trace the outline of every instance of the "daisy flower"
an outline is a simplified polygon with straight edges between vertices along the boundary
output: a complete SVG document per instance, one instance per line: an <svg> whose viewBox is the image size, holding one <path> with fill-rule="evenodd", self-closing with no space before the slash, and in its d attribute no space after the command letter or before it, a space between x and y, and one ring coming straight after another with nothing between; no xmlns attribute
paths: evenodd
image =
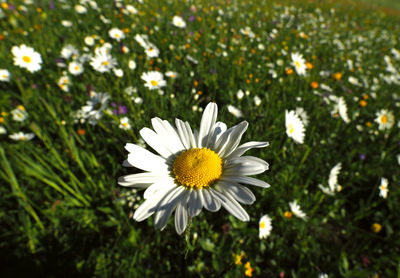
<svg viewBox="0 0 400 278"><path fill-rule="evenodd" d="M294 201L289 203L290 210L291 210L294 215L304 220L308 219L307 218L306 214L302 211L296 200Z"/></svg>
<svg viewBox="0 0 400 278"><path fill-rule="evenodd" d="M10 135L9 136L10 139L17 141L28 141L34 138L35 136L35 134L34 133L30 133L18 132L19 133L14 133Z"/></svg>
<svg viewBox="0 0 400 278"><path fill-rule="evenodd" d="M61 51L61 57L65 59L73 58L77 58L79 55L79 51L72 45L68 44L63 47Z"/></svg>
<svg viewBox="0 0 400 278"><path fill-rule="evenodd" d="M13 46L11 50L12 53L14 57L14 65L24 68L33 73L41 69L41 64L42 62L41 55L32 48L23 44L19 46Z"/></svg>
<svg viewBox="0 0 400 278"><path fill-rule="evenodd" d="M148 58L154 58L159 56L159 51L157 47L150 43L146 46L145 51L145 52Z"/></svg>
<svg viewBox="0 0 400 278"><path fill-rule="evenodd" d="M119 42L120 40L125 38L125 34L120 29L116 28L113 28L109 30L109 33L108 33L111 38L117 40Z"/></svg>
<svg viewBox="0 0 400 278"><path fill-rule="evenodd" d="M335 193L336 192L340 192L342 188L338 183L338 176L340 172L341 168L341 163L338 163L332 168L329 175L328 186L327 188L322 186L320 183L319 185L320 188L325 194L333 196Z"/></svg>
<svg viewBox="0 0 400 278"><path fill-rule="evenodd" d="M296 52L291 54L292 64L294 67L298 75L306 75L306 70L307 68L306 63L302 55Z"/></svg>
<svg viewBox="0 0 400 278"><path fill-rule="evenodd" d="M69 77L66 75L65 75L61 77L60 78L57 84L58 84L58 85L63 91L68 92L69 90L69 86L68 86L70 82Z"/></svg>
<svg viewBox="0 0 400 278"><path fill-rule="evenodd" d="M162 73L155 71L151 71L142 74L141 77L145 82L145 87L149 88L151 90L159 89L162 87L166 86L166 81L165 81Z"/></svg>
<svg viewBox="0 0 400 278"><path fill-rule="evenodd" d="M272 228L272 219L266 214L262 216L259 221L259 238L261 239L266 238L270 235Z"/></svg>
<svg viewBox="0 0 400 278"><path fill-rule="evenodd" d="M72 63L69 63L68 69L71 74L77 76L75 75L79 75L83 73L84 69L82 64L78 62L74 61L70 62Z"/></svg>
<svg viewBox="0 0 400 278"><path fill-rule="evenodd" d="M388 191L389 193L388 186L389 184L388 179L387 179L383 177L381 178L381 182L379 186L380 191L379 196L380 196L385 199L387 198Z"/></svg>
<svg viewBox="0 0 400 278"><path fill-rule="evenodd" d="M186 26L186 22L181 18L183 17L178 16L174 16L172 22L173 25L179 28L185 28Z"/></svg>
<svg viewBox="0 0 400 278"><path fill-rule="evenodd" d="M249 142L239 145L242 136L247 129L248 123L244 121L228 130L225 123L216 122L218 110L216 103L209 103L205 109L200 124L200 130L193 132L188 122L176 119L176 128L165 120L153 118L151 122L154 129L144 128L140 131L141 136L148 145L156 151L157 155L135 144L128 144L124 147L129 153L128 158L124 161L123 166L138 168L147 172L123 176L118 179L118 183L123 186L131 186L139 188L146 188L144 195L145 200L135 212L133 218L137 221L142 221L154 214L155 229L164 229L171 214L175 209L175 227L178 234L182 234L191 218L197 216L203 208L213 212L218 211L222 206L234 216L243 221L249 221L250 217L240 204L252 204L255 200L254 194L242 184L248 184L268 188L268 184L260 180L248 176L262 173L268 169L268 163L258 158L251 156L241 156L248 150L252 148L259 148L268 146L268 142Z"/></svg>
<svg viewBox="0 0 400 278"><path fill-rule="evenodd" d="M227 108L229 112L237 118L239 118L243 117L243 112L237 108L231 105L228 105Z"/></svg>
<svg viewBox="0 0 400 278"><path fill-rule="evenodd" d="M97 124L97 121L101 119L103 115L103 111L106 107L109 99L109 95L106 93L98 93L92 92L91 100L87 101L87 105L82 107L82 111L84 114L84 118L89 120L89 123L93 125Z"/></svg>
<svg viewBox="0 0 400 278"><path fill-rule="evenodd" d="M376 117L375 122L377 122L379 125L379 130L391 129L394 124L395 120L394 116L392 112L387 110L388 109L382 109L376 113Z"/></svg>
<svg viewBox="0 0 400 278"><path fill-rule="evenodd" d="M11 115L13 116L13 120L15 121L22 122L26 119L28 115L23 106L21 106L11 111Z"/></svg>
<svg viewBox="0 0 400 278"><path fill-rule="evenodd" d="M91 60L90 64L93 68L95 70L103 73L106 72L110 72L117 64L116 60L109 54L109 49L110 48L102 46L104 47L96 48L95 52L95 56L91 58Z"/></svg>
<svg viewBox="0 0 400 278"><path fill-rule="evenodd" d="M296 111L289 111L289 113L286 109L285 114L285 116L286 134L291 138L297 143L303 144L304 143L305 129L303 122L301 121L299 116L294 112Z"/></svg>
<svg viewBox="0 0 400 278"><path fill-rule="evenodd" d="M129 125L129 121L128 117L124 117L120 119L120 123L119 128L126 130L129 130L131 127L130 123Z"/></svg>
<svg viewBox="0 0 400 278"><path fill-rule="evenodd" d="M7 131L5 127L0 125L0 135L8 133L7 132Z"/></svg>
<svg viewBox="0 0 400 278"><path fill-rule="evenodd" d="M343 97L340 97L338 100L338 106L339 116L345 121L343 122L349 123L350 121L350 120L347 114L347 106L345 101Z"/></svg>
<svg viewBox="0 0 400 278"><path fill-rule="evenodd" d="M11 81L10 80L10 75L11 75L9 71L5 69L0 69L0 81L7 82Z"/></svg>
<svg viewBox="0 0 400 278"><path fill-rule="evenodd" d="M165 74L165 76L166 76L170 78L174 79L178 77L178 73L176 72L171 71L167 71Z"/></svg>
<svg viewBox="0 0 400 278"><path fill-rule="evenodd" d="M297 107L295 111L295 114L298 115L305 127L307 126L309 122L309 118L306 111L301 107Z"/></svg>

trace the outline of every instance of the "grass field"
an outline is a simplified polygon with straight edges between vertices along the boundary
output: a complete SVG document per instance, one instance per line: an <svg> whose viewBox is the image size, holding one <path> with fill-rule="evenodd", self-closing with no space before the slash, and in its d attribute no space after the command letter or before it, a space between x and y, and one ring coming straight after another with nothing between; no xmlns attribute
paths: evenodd
<svg viewBox="0 0 400 278"><path fill-rule="evenodd" d="M42 1L16 0L0 3L0 179L1 183L0 238L1 269L4 277L374 277L400 277L400 90L400 34L397 2L384 1L381 10L353 3L351 7L336 1L158 1L52 0ZM192 178L198 169L183 160L185 152L193 160L192 148L205 155L202 178ZM252 141L264 142L241 157L230 157L226 148L236 148L242 135L241 144ZM143 171L151 171L152 177L162 177L170 182L135 182ZM224 184L224 178L249 174L260 181L242 178L240 183ZM195 135L181 135L183 128L175 118L188 122ZM183 193L175 199L166 191L170 188ZM190 185L177 173L180 169L194 185ZM235 128L211 137L212 133L225 128ZM201 143L206 129L209 133L207 144ZM207 156L202 146L211 149L214 156ZM157 211L153 216L149 205L152 201ZM165 161L169 163L167 169L160 166ZM214 198L208 204L206 194ZM158 121L155 116L171 123Z"/></svg>

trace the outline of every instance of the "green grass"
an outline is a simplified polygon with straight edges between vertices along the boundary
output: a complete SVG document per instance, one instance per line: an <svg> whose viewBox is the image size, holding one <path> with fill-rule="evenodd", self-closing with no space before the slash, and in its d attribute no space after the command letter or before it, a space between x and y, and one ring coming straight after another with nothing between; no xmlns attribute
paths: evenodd
<svg viewBox="0 0 400 278"><path fill-rule="evenodd" d="M0 81L0 125L7 131L0 135L0 206L0 265L5 277L50 277L63 276L93 277L244 277L247 263L251 263L253 277L316 277L325 272L331 277L393 277L400 276L399 165L400 126L399 61L393 49L400 50L399 17L361 6L355 10L337 3L308 3L296 1L236 1L157 2L122 1L135 6L137 14L128 14L109 1L98 1L98 10L86 4L87 14L78 14L73 7L80 1L55 1L55 10L47 0L30 5L17 0L12 6L1 5L4 16L0 20L0 67L11 72L10 82ZM202 111L211 100L219 106L218 120L231 127L244 120L250 123L241 141L269 141L270 147L250 150L245 154L261 158L270 164L269 170L254 177L271 184L269 189L248 186L257 198L253 205L242 205L250 217L250 222L242 222L223 209L214 213L204 210L195 217L189 232L179 237L175 231L173 215L164 231L154 230L154 216L138 223L132 219L134 208L143 203L143 191L119 186L116 178L142 171L123 167L122 162L127 158L126 143L143 144L139 132L143 127L151 127L151 118L158 117L173 123L175 118L188 121L193 129L199 129ZM117 77L113 71L101 74L92 67L89 60L83 62L84 72L76 77L68 71L68 65L73 58L60 59L63 46L72 45L82 54L95 55L95 47L107 42L112 45L110 52L125 75ZM293 110L302 107L308 116L304 143L298 144L286 135L285 110ZM11 48L23 44L35 49L42 57L41 69L33 73L14 64ZM107 93L109 98L100 118L92 125L88 119L80 121L76 114L90 99L93 91ZM164 76L166 83L161 92L146 88L141 74L155 70L163 73L174 71L179 75L174 79ZM343 190L330 196L323 193L318 184L327 185L331 169L339 162L343 165L337 180ZM134 38L136 34L144 34L161 51L158 57L150 58ZM390 111L395 119L392 128L380 130L375 114L383 109ZM272 232L266 239L259 239L259 220L264 213L272 217ZM290 54L298 52L309 64L305 75L297 75ZM289 202L297 201L308 218L288 217ZM349 122L335 111L336 98L345 100ZM20 131L36 134L31 141L14 141L9 136ZM124 30L125 38L120 42L110 38L108 31L114 27ZM388 198L379 197L382 176L389 180ZM174 15L181 15L188 27L180 29L170 24ZM22 104L27 114L25 121L15 121L13 114ZM59 87L60 77L69 75L68 92ZM229 104L241 110L244 117L238 118L229 112ZM120 129L120 120L128 116L131 129ZM84 43L88 35L96 39L93 47ZM242 33L247 25L255 37ZM63 26L61 20L71 20L72 27ZM129 60L135 61L136 69L129 69ZM381 231L373 231L373 224L381 225ZM241 254L241 264L234 263ZM122 52L122 46L129 48L127 53ZM388 67L388 56L393 66ZM355 78L359 84L350 81Z"/></svg>

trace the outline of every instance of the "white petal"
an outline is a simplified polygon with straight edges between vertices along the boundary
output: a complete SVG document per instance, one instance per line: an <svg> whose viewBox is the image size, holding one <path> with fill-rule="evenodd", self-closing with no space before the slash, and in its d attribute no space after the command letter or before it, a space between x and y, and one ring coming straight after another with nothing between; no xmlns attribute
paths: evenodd
<svg viewBox="0 0 400 278"><path fill-rule="evenodd" d="M164 190L160 191L155 195L148 199L143 202L136 210L133 217L134 219L135 220L139 222L142 221L152 215L157 209L158 203L167 195L172 191L175 189L167 189L169 190Z"/></svg>
<svg viewBox="0 0 400 278"><path fill-rule="evenodd" d="M210 149L214 149L216 143L219 138L227 129L227 127L225 123L221 122L217 122L212 129L212 133L208 138L207 144L208 145L204 146Z"/></svg>
<svg viewBox="0 0 400 278"><path fill-rule="evenodd" d="M175 226L176 230L179 235L183 233L186 228L188 221L187 201L190 194L190 192L186 191L180 202L178 202L175 213Z"/></svg>
<svg viewBox="0 0 400 278"><path fill-rule="evenodd" d="M237 183L227 182L219 181L217 185L214 187L217 189L222 189L221 192L223 191L227 191L234 199L241 203L250 205L251 204L256 200L256 198L252 192L247 188Z"/></svg>
<svg viewBox="0 0 400 278"><path fill-rule="evenodd" d="M197 148L197 142L196 144L197 140L196 137L192 131L192 130L189 123L186 120L185 124L187 132L189 135L191 146L193 148Z"/></svg>
<svg viewBox="0 0 400 278"><path fill-rule="evenodd" d="M118 178L118 184L122 186L131 186L145 188L161 179L164 176L161 176L155 173L144 173L134 174L122 176Z"/></svg>
<svg viewBox="0 0 400 278"><path fill-rule="evenodd" d="M212 134L212 128L214 127L216 120L218 112L218 108L216 104L214 103L209 103L206 107L203 113L201 121L199 134L198 141L198 147L203 147L207 145L208 137L211 132Z"/></svg>
<svg viewBox="0 0 400 278"><path fill-rule="evenodd" d="M187 129L185 124L182 120L178 119L175 119L175 124L177 128L177 131L184 146L186 150L190 149L191 147L190 136Z"/></svg>
<svg viewBox="0 0 400 278"><path fill-rule="evenodd" d="M166 177L163 179L161 179L157 181L146 189L143 196L144 199L148 199L157 194L158 191L162 190L166 190L171 188L176 187L176 186L173 179L170 177Z"/></svg>
<svg viewBox="0 0 400 278"><path fill-rule="evenodd" d="M126 166L126 162L131 166L141 169L145 171L156 172L162 171L163 172L168 172L168 166L165 159L159 156L154 154L143 148L137 145L127 143L125 149L129 151L128 159L124 162Z"/></svg>
<svg viewBox="0 0 400 278"><path fill-rule="evenodd" d="M205 209L214 212L219 210L221 206L221 202L212 194L212 190L208 189L203 189L203 194L204 202L203 204Z"/></svg>
<svg viewBox="0 0 400 278"><path fill-rule="evenodd" d="M167 158L174 154L164 146L164 144L165 140L152 130L148 128L144 128L140 130L140 134L141 136L147 144L151 147L163 157Z"/></svg>
<svg viewBox="0 0 400 278"><path fill-rule="evenodd" d="M247 151L250 149L255 148L260 148L269 146L269 143L267 142L257 142L251 141L253 142L247 142L237 147L227 158L236 157L238 157L242 155Z"/></svg>
<svg viewBox="0 0 400 278"><path fill-rule="evenodd" d="M230 182L234 182L252 185L261 187L265 188L269 188L270 186L269 184L265 182L251 177L241 176L232 175L232 176L227 175L220 179L222 181Z"/></svg>
<svg viewBox="0 0 400 278"><path fill-rule="evenodd" d="M231 197L229 193L225 192L222 193L215 189L213 189L213 193L220 201L223 207L234 216L243 221L249 221L250 219L249 215L247 213L241 206L238 202Z"/></svg>
<svg viewBox="0 0 400 278"><path fill-rule="evenodd" d="M158 229L164 229L168 221L168 220L176 206L179 201L180 201L185 189L182 187L177 187L171 191L168 195L165 195L165 198L158 204L157 208L157 212L154 219L155 228Z"/></svg>
<svg viewBox="0 0 400 278"><path fill-rule="evenodd" d="M153 118L152 121L151 119L153 128L159 136L164 139L166 143L164 145L174 154L185 149L182 143L178 134L175 129L168 121L164 121L159 118Z"/></svg>
<svg viewBox="0 0 400 278"><path fill-rule="evenodd" d="M268 163L258 158L250 156L245 156L243 157L238 157L230 159L226 161L226 165L224 165L224 175L230 176L237 175L256 175L268 170L269 166Z"/></svg>
<svg viewBox="0 0 400 278"><path fill-rule="evenodd" d="M224 158L228 156L230 153L234 151L240 142L241 138L243 134L247 129L248 125L248 122L244 121L239 124L229 129L221 135L217 142L215 146L215 149L219 156Z"/></svg>
<svg viewBox="0 0 400 278"><path fill-rule="evenodd" d="M191 217L195 217L196 216L201 212L203 205L203 198L202 194L198 193L202 190L198 190L194 189L195 190L191 190L189 199L188 204L188 208L189 214Z"/></svg>

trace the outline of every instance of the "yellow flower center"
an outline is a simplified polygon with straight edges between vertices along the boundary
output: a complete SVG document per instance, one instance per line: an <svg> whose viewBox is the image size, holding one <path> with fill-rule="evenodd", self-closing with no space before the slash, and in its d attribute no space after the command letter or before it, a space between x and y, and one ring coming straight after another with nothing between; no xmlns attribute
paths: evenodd
<svg viewBox="0 0 400 278"><path fill-rule="evenodd" d="M108 61L104 61L103 60L102 65L106 66L110 63Z"/></svg>
<svg viewBox="0 0 400 278"><path fill-rule="evenodd" d="M386 124L388 122L388 118L387 115L383 115L381 118L381 123Z"/></svg>
<svg viewBox="0 0 400 278"><path fill-rule="evenodd" d="M75 68L75 71L77 71L79 70L79 66L75 66L74 70Z"/></svg>
<svg viewBox="0 0 400 278"><path fill-rule="evenodd" d="M150 82L152 86L157 86L158 84L158 82L154 80L150 80L152 81Z"/></svg>
<svg viewBox="0 0 400 278"><path fill-rule="evenodd" d="M295 61L295 66L298 68L300 68L301 65L300 64L298 61Z"/></svg>
<svg viewBox="0 0 400 278"><path fill-rule="evenodd" d="M261 222L260 224L260 228L263 229L265 228L265 222Z"/></svg>
<svg viewBox="0 0 400 278"><path fill-rule="evenodd" d="M121 124L125 127L129 126L128 125L128 123L126 122Z"/></svg>
<svg viewBox="0 0 400 278"><path fill-rule="evenodd" d="M22 59L25 63L30 63L31 62L31 58L28 56L23 56Z"/></svg>
<svg viewBox="0 0 400 278"><path fill-rule="evenodd" d="M288 127L289 132L291 135L294 131L294 128L292 124L289 124Z"/></svg>
<svg viewBox="0 0 400 278"><path fill-rule="evenodd" d="M192 188L200 189L211 185L221 176L222 172L222 159L213 151L209 149L205 148L195 148L183 152L177 157L173 165L173 172L175 176L176 181L180 184L187 187Z"/></svg>

